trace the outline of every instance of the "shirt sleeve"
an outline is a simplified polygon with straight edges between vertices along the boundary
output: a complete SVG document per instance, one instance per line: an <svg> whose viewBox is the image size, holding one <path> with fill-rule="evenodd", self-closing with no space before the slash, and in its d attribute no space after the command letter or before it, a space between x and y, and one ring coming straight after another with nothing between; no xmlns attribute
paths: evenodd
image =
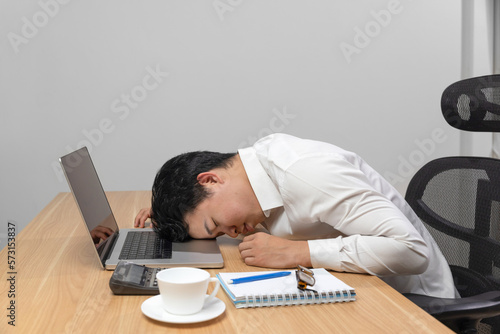
<svg viewBox="0 0 500 334"><path fill-rule="evenodd" d="M323 267L338 271L365 273L381 276L404 275L411 275L423 273L428 265L428 248L422 237L398 207L385 196L376 190L361 170L338 154L332 154L302 159L287 168L281 189L285 204L292 215L304 224L322 222L329 225L339 232L337 238L312 240L308 241L313 267ZM381 178L380 182L388 182Z"/></svg>

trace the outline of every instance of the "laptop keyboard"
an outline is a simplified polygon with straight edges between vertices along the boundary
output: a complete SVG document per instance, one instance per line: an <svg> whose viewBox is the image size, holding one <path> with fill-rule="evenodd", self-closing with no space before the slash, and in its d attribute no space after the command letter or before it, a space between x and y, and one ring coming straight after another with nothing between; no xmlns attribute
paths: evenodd
<svg viewBox="0 0 500 334"><path fill-rule="evenodd" d="M136 232L128 233L126 239L119 257L120 260L147 259L167 259L172 257L172 244L170 241L158 238L154 231L142 231L140 232Z"/></svg>

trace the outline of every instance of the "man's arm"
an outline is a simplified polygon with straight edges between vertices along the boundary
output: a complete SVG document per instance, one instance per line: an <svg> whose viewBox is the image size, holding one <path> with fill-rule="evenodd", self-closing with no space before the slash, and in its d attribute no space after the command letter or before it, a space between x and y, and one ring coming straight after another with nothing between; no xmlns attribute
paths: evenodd
<svg viewBox="0 0 500 334"><path fill-rule="evenodd" d="M324 157L324 161L301 160L289 170L285 181L289 190L301 189L300 196L285 192L282 194L289 198L298 219L302 218L305 223L312 221L320 221L332 226L333 230L339 232L336 238L308 241L312 265L316 267L325 267L339 271L368 273L383 276L420 274L425 271L428 265L429 250L421 235L398 207L383 194L377 191L377 186L362 172L350 162L342 159L329 160ZM379 182L387 182L380 177Z"/></svg>

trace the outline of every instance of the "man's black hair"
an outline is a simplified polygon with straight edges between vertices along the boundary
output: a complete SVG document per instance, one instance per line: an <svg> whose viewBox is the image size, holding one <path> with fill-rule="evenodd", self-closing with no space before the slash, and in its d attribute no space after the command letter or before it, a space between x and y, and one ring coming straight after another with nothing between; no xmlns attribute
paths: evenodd
<svg viewBox="0 0 500 334"><path fill-rule="evenodd" d="M191 212L205 199L211 195L198 181L197 177L200 173L207 172L216 168L228 168L231 164L231 160L237 153L223 153L204 151L198 151L181 154L167 161L158 172L153 183L152 192L151 218L153 222L153 228L160 238L176 242L189 239L188 228L184 218L186 214Z"/></svg>

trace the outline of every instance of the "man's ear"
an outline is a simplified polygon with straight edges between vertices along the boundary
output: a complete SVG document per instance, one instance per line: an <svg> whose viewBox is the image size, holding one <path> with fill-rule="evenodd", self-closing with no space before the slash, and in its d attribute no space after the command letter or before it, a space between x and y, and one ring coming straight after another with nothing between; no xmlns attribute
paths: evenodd
<svg viewBox="0 0 500 334"><path fill-rule="evenodd" d="M220 184L224 183L220 176L216 173L209 171L210 172L205 172L198 174L197 179L198 183L201 185L205 186L212 185Z"/></svg>

